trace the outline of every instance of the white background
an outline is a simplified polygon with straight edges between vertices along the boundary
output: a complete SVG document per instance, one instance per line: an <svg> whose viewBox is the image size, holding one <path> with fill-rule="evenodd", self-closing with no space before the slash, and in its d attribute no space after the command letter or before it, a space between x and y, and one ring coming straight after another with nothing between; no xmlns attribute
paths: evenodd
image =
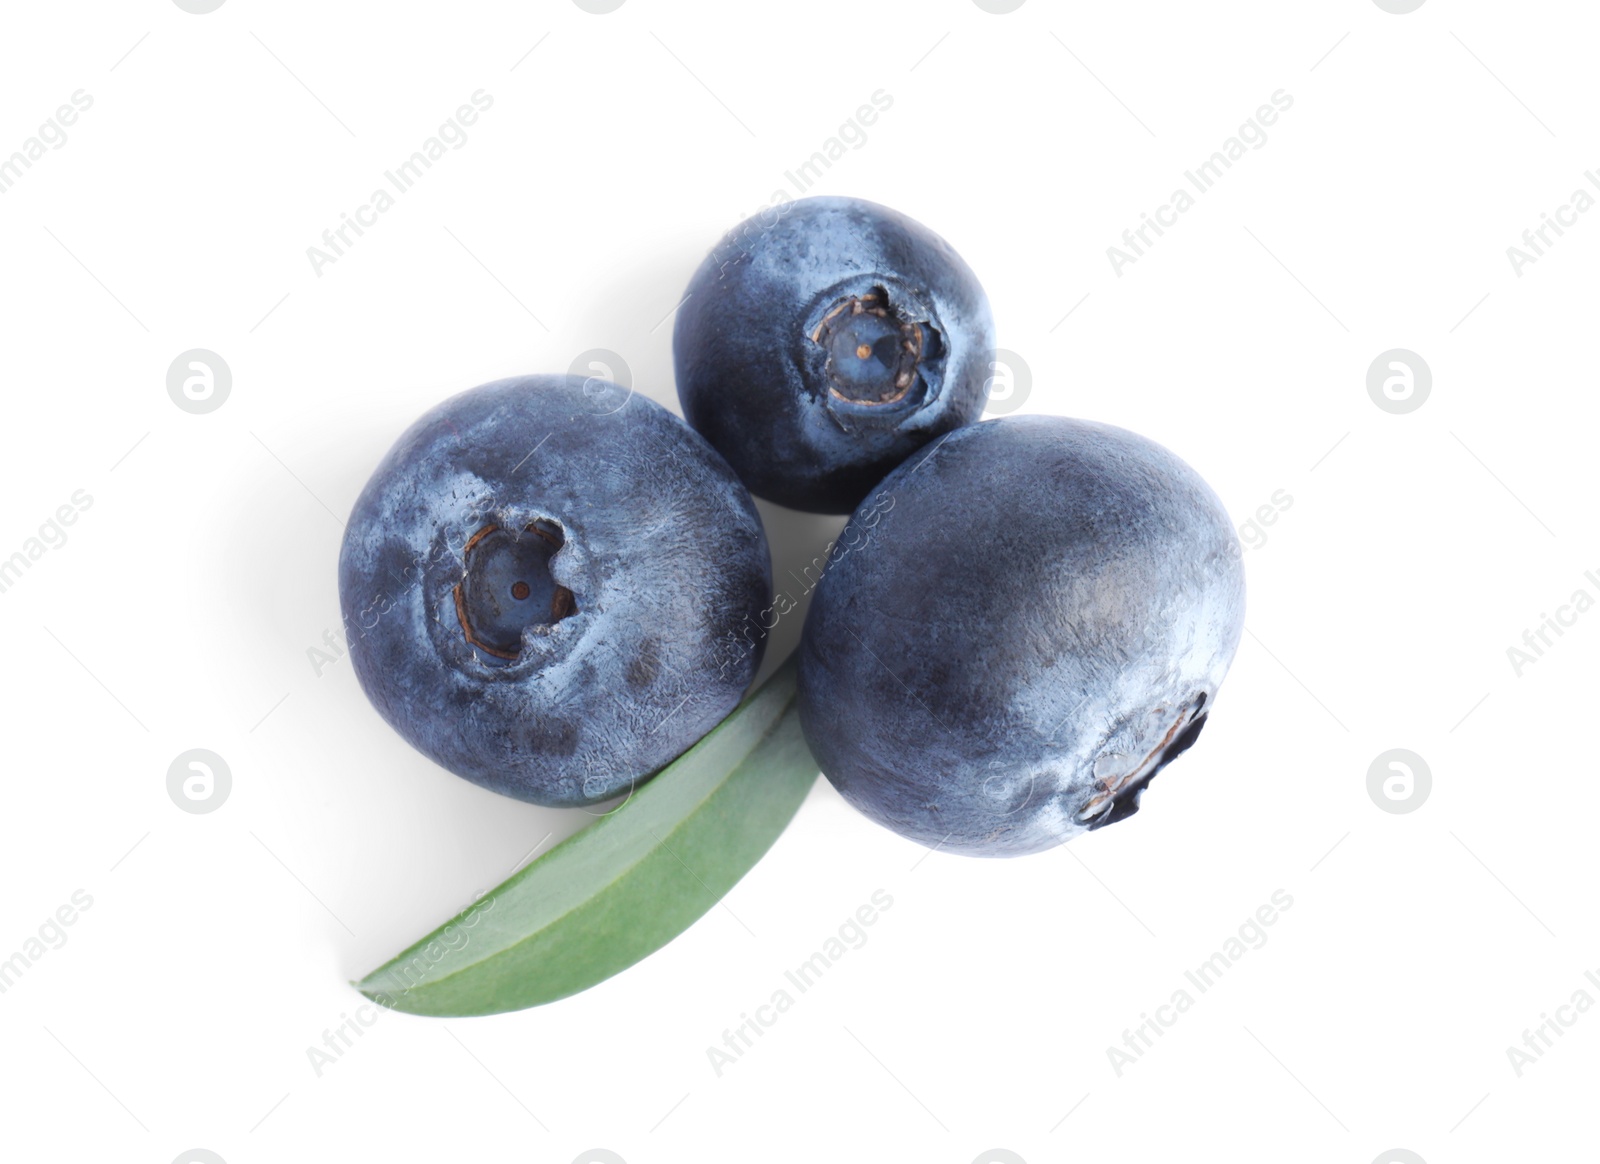
<svg viewBox="0 0 1600 1164"><path fill-rule="evenodd" d="M143 2L7 6L0 35L0 156L18 147L80 88L94 105L0 200L6 420L0 431L0 557L18 550L80 488L93 503L0 600L9 795L0 823L0 960L21 949L78 889L94 903L0 998L0 1156L168 1163L192 1147L251 1162L461 1159L570 1161L599 1146L629 1161L1025 1159L1369 1162L1400 1146L1431 1163L1578 1158L1591 1150L1600 1013L1588 1011L1519 1077L1506 1052L1600 971L1593 903L1597 614L1586 613L1518 676L1506 652L1600 570L1593 520L1595 213L1517 274L1505 252L1599 167L1590 6L1432 1L1406 16L1345 2L1118 5L1028 3L1006 16L957 0L771 5L630 0L607 16L558 0L440 5L231 0L208 16ZM1280 489L1293 500L1248 555L1249 629L1202 743L1158 780L1137 817L1045 855L1003 862L931 854L866 822L821 780L788 832L718 908L656 956L581 996L512 1016L444 1021L386 1013L319 1076L307 1054L362 1001L347 985L589 818L511 802L450 776L407 748L368 706L345 659L317 670L308 651L341 625L334 573L343 515L394 436L443 396L502 375L565 369L586 348L620 352L640 390L673 408L670 316L695 263L881 88L894 104L814 188L889 203L945 235L985 282L1003 346L1032 369L1025 409L1112 421L1162 441L1206 475L1241 526ZM305 252L479 88L495 99L469 136L320 277ZM879 888L894 904L842 960L720 1078L706 1054ZM1106 252L1280 88L1294 107L1141 258L1117 274ZM1124 1038L1280 888L1293 907L1131 1067L1109 1061ZM165 791L168 764L194 747L226 758L232 796L209 816L179 812ZM176 408L164 382L175 355L199 346L231 366L232 394L206 416ZM1365 388L1373 358L1398 346L1432 367L1432 396L1406 416L1380 410ZM1417 812L1383 812L1367 792L1368 765L1391 747L1425 757L1434 784ZM764 510L782 571L817 554L840 523ZM770 663L796 640L798 616L780 626Z"/></svg>

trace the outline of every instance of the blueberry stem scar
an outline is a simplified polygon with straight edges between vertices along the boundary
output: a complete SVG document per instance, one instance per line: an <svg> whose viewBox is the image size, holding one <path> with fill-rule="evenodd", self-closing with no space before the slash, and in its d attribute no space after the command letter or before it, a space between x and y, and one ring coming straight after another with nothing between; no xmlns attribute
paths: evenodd
<svg viewBox="0 0 1600 1164"><path fill-rule="evenodd" d="M500 660L513 661L520 656L521 630L530 625L549 626L577 612L576 598L569 589L548 578L548 561L565 543L555 523L538 521L528 524L522 532L534 534L541 544L531 556L520 552L515 535L507 537L498 525L490 522L472 535L463 549L463 577L452 590L456 615L468 644ZM509 568L513 573L534 576L535 580L549 583L548 616L541 621L503 604L495 593L495 580ZM506 590L512 600L520 605L535 593L527 577L517 576Z"/></svg>
<svg viewBox="0 0 1600 1164"><path fill-rule="evenodd" d="M855 405L880 406L901 402L917 380L918 368L925 354L925 332L920 322L900 318L883 287L876 287L865 293L842 298L819 322L810 335L811 340L827 349L826 369L829 395Z"/></svg>

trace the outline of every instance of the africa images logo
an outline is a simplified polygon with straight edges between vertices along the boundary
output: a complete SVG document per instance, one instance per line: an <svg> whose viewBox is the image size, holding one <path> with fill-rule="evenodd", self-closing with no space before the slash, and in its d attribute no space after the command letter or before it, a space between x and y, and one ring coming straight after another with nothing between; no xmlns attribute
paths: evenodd
<svg viewBox="0 0 1600 1164"><path fill-rule="evenodd" d="M469 140L468 127L474 125L482 114L493 107L494 96L479 88L471 95L470 104L461 104L416 151L383 175L389 188L379 187L352 213L342 212L339 224L322 232L322 246L309 246L306 253L314 273L321 279L325 267L335 264L369 228L376 226L381 217L398 204L398 197L409 193L432 167L449 152L463 148Z"/></svg>
<svg viewBox="0 0 1600 1164"><path fill-rule="evenodd" d="M94 98L82 88L71 94L70 103L64 103L9 157L0 158L0 195L5 194L20 181L24 173L47 156L47 147L51 150L59 150L67 144L68 138L66 128L74 125L81 114L88 111L94 105Z"/></svg>
<svg viewBox="0 0 1600 1164"><path fill-rule="evenodd" d="M1196 194L1203 195L1211 191L1228 171L1251 150L1259 150L1268 142L1267 128L1275 124L1281 115L1293 107L1294 97L1281 88L1271 94L1270 103L1264 103L1210 157L1182 175L1191 189L1181 186L1174 190L1168 201L1157 208L1153 215L1141 212L1141 224L1122 233L1122 247L1114 245L1107 248L1107 256L1115 273L1121 279L1125 267L1134 265L1154 244L1150 231L1158 238L1164 235L1164 228L1176 227L1181 216L1197 205Z"/></svg>

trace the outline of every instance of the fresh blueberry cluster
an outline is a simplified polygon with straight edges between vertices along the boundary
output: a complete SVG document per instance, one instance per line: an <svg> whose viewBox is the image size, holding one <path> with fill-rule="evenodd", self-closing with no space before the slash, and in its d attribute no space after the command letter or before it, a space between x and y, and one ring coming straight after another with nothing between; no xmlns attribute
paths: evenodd
<svg viewBox="0 0 1600 1164"><path fill-rule="evenodd" d="M356 672L375 707L413 745L455 773L505 794L553 806L597 803L635 786L688 748L732 709L758 669L762 643L743 633L769 602L768 544L749 492L793 509L852 514L819 582L798 652L799 720L818 765L845 798L871 818L922 844L977 856L1036 853L1133 813L1150 779L1198 737L1241 637L1245 591L1237 537L1221 503L1194 470L1158 444L1113 426L1039 415L980 421L995 343L988 302L973 272L943 239L907 217L864 200L819 196L777 206L731 231L694 274L674 329L677 387L687 423L625 389L570 377L535 376L489 384L446 401L400 437L356 503L340 559L340 591Z"/></svg>

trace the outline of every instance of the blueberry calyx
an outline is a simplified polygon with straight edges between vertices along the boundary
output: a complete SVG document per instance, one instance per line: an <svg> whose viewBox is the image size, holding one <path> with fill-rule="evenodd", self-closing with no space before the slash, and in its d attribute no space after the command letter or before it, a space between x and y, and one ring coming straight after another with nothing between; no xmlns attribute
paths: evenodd
<svg viewBox="0 0 1600 1164"><path fill-rule="evenodd" d="M552 578L548 563L566 544L560 525L544 519L531 522L520 532L491 523L476 531L463 548L463 575L452 591L456 615L467 643L494 659L509 662L519 659L525 629L543 629L578 612L574 594Z"/></svg>
<svg viewBox="0 0 1600 1164"><path fill-rule="evenodd" d="M1203 711L1208 695L1202 692L1193 703L1174 723L1160 742L1138 766L1118 779L1096 779L1097 791L1078 813L1077 819L1091 831L1125 819L1138 811L1143 793L1160 771L1194 744L1208 717Z"/></svg>
<svg viewBox="0 0 1600 1164"><path fill-rule="evenodd" d="M853 409L875 409L898 405L918 407L929 397L928 365L943 355L939 332L927 318L915 318L894 300L881 282L859 292L837 296L810 332L810 338L824 353L823 371L830 405L840 404Z"/></svg>

